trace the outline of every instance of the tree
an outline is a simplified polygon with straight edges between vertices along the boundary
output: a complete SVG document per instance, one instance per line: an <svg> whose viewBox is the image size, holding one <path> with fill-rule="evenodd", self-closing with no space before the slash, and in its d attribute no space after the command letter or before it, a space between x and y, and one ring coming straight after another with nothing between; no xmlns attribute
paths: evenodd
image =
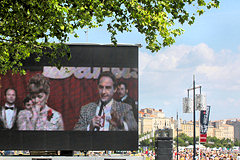
<svg viewBox="0 0 240 160"><path fill-rule="evenodd" d="M240 148L240 142L237 138L234 143L234 146L239 146Z"/></svg>
<svg viewBox="0 0 240 160"><path fill-rule="evenodd" d="M145 147L143 146L147 146L150 150L154 150L155 144L155 138L153 137L149 139L146 139L140 142L140 146Z"/></svg>
<svg viewBox="0 0 240 160"><path fill-rule="evenodd" d="M207 142L203 144L206 147L214 148L215 147L219 148L220 147L232 148L234 145L234 143L230 140L232 139L227 138L219 139L216 137L207 137ZM185 146L192 145L193 143L193 138L186 135L187 134L182 133L181 134L180 133L178 137L179 145L180 146ZM176 146L177 138L177 137L174 138L175 144ZM199 139L199 137L196 137L196 139ZM235 141L237 145L238 142Z"/></svg>
<svg viewBox="0 0 240 160"><path fill-rule="evenodd" d="M169 46L175 42L174 38L182 34L184 29L178 28L174 28L176 23L184 24L188 23L189 25L193 24L196 16L201 15L208 9L219 7L219 0L80 0L0 0L0 54L0 73L5 73L9 70L24 73L21 69L24 60L28 59L31 55L35 55L37 62L44 55L49 57L51 63L59 68L61 65L59 59L63 58L69 51L64 43L69 41L69 35L73 34L78 37L75 31L82 28L94 28L103 25L103 21L108 21L107 29L111 34L111 40L116 46L117 40L115 38L118 32L131 31L132 26L137 28L138 32L145 35L145 40L147 44L147 48L153 52L157 51L165 46ZM66 58L71 58L69 53ZM50 47L51 51L47 51Z"/></svg>
<svg viewBox="0 0 240 160"><path fill-rule="evenodd" d="M219 139L216 137L207 137L207 143L204 144L204 146L212 148L215 147L219 148L220 147L232 148L234 145L232 141L230 140L232 139L227 138Z"/></svg>
<svg viewBox="0 0 240 160"><path fill-rule="evenodd" d="M184 133L180 133L182 134L179 134L178 138L179 146L186 146L194 144L193 143L193 138L188 136ZM174 138L175 144L177 141L177 137Z"/></svg>
<svg viewBox="0 0 240 160"><path fill-rule="evenodd" d="M148 139L146 139L140 142L140 146L149 146L150 144L150 140Z"/></svg>
<svg viewBox="0 0 240 160"><path fill-rule="evenodd" d="M187 146L186 141L183 140L182 137L178 137L178 145L181 146ZM176 146L177 144L177 137L174 138L175 144Z"/></svg>

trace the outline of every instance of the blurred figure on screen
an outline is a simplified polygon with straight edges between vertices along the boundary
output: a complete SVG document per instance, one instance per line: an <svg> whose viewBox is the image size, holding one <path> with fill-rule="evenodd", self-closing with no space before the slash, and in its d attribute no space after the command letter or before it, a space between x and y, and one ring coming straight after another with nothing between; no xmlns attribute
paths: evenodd
<svg viewBox="0 0 240 160"><path fill-rule="evenodd" d="M24 106L25 109L20 111L18 115L17 123L19 131L20 130L34 130L35 128L36 121L38 117L37 112L34 106L33 107L33 102L29 95L28 96L24 98L23 102Z"/></svg>
<svg viewBox="0 0 240 160"><path fill-rule="evenodd" d="M50 93L50 83L49 79L45 77L41 74L36 74L36 75L30 78L29 82L28 87L33 104L37 113L37 116L34 128L34 130L63 130L64 128L62 117L62 115L58 112L47 105L47 101Z"/></svg>
<svg viewBox="0 0 240 160"><path fill-rule="evenodd" d="M138 117L137 118L138 113L137 104L135 100L131 98L128 94L128 88L126 83L124 82L119 82L118 85L117 92L119 97L118 101L121 102L126 103L132 106L132 111L134 114L135 120L138 121L137 119Z"/></svg>
<svg viewBox="0 0 240 160"><path fill-rule="evenodd" d="M113 96L117 89L116 79L114 75L110 72L103 72L99 75L97 83L98 85L99 101L97 102L92 102L86 105L81 107L79 119L74 128L75 130L90 131L137 131L137 123L134 117L131 106L127 104L115 101L113 98Z"/></svg>
<svg viewBox="0 0 240 160"><path fill-rule="evenodd" d="M4 96L6 103L5 101L5 105L0 108L0 129L3 130L17 130L17 122L16 124L17 119L17 115L19 110L18 109L15 105L15 103L17 96L17 91L13 88L8 88L5 90L5 94Z"/></svg>

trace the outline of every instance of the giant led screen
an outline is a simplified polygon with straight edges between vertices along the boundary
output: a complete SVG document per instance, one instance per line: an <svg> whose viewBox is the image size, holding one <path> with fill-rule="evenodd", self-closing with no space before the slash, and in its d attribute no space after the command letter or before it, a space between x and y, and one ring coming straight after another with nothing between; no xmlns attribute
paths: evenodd
<svg viewBox="0 0 240 160"><path fill-rule="evenodd" d="M138 45L121 45L116 47L109 45L97 45L69 44L70 52L72 57L70 61L63 60L63 67L59 69L49 64L47 58L43 58L39 63L34 62L33 58L25 63L26 74L22 75L9 72L5 75L1 75L0 84L0 95L1 99L0 118L0 149L5 149L49 150L136 150L138 145Z"/></svg>

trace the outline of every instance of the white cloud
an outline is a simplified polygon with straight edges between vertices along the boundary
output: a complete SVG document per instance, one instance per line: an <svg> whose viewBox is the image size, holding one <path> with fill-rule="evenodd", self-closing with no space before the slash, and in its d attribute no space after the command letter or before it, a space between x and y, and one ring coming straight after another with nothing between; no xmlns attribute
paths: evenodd
<svg viewBox="0 0 240 160"><path fill-rule="evenodd" d="M181 99L187 95L187 89L192 87L192 79L193 75L196 75L196 84L200 83L203 88L203 92L207 93L207 101L213 105L219 105L219 110L224 110L227 104L232 105L232 108L237 107L237 103L235 103L240 101L235 97L240 97L240 54L233 53L229 50L222 50L217 53L205 44L201 42L201 44L194 46L180 45L165 49L157 54L140 53L140 104L147 104L156 106L156 105L181 108ZM227 103L224 97L228 98Z"/></svg>
<svg viewBox="0 0 240 160"><path fill-rule="evenodd" d="M214 83L214 86L219 86L223 85L229 88L236 88L236 85L239 85L238 88L240 88L240 57L238 54L232 54L229 50L224 50L219 53L213 53L215 52L204 43L194 46L186 46L184 45L176 46L166 49L162 52L155 54L140 53L140 74L143 79L148 79L148 81L155 80L150 84L158 86L160 81L163 85L172 84L171 81L174 80L173 84L179 84L178 81L186 80L187 77L192 77L193 74L196 74L196 76L201 78L208 83ZM226 84L232 85L234 86L226 86ZM231 81L231 84L228 82Z"/></svg>
<svg viewBox="0 0 240 160"><path fill-rule="evenodd" d="M152 54L142 53L140 55L140 70L163 71L172 71L178 68L186 68L193 66L193 64L197 65L202 63L211 62L214 60L214 54L213 50L209 48L206 44L200 44L196 46L188 46L184 45L174 46L170 48L168 48L163 51L156 54Z"/></svg>
<svg viewBox="0 0 240 160"><path fill-rule="evenodd" d="M223 58L219 60L221 62L216 64L213 63L209 65L204 65L206 64L201 65L196 68L196 72L201 76L205 77L208 82L214 84L214 86L218 86L220 88L230 90L239 90L240 88L240 59L239 55L235 54L237 55L229 55L230 57L232 56L232 58L229 58L228 55L223 56L217 58Z"/></svg>
<svg viewBox="0 0 240 160"><path fill-rule="evenodd" d="M194 56L199 57L199 58L204 60L208 62L210 61L211 63L214 59L214 53L213 49L209 48L206 44L202 43L198 45L193 47L192 51L194 52Z"/></svg>

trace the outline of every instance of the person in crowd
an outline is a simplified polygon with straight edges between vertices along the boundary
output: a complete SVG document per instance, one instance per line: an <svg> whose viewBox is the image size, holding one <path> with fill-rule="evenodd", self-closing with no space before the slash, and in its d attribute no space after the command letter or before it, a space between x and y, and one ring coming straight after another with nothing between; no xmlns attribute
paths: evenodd
<svg viewBox="0 0 240 160"><path fill-rule="evenodd" d="M118 101L125 103L126 103L132 106L132 111L134 114L135 120L138 121L138 110L136 101L129 96L128 93L129 92L128 89L127 84L124 82L119 82L118 85L117 92L119 97Z"/></svg>
<svg viewBox="0 0 240 160"><path fill-rule="evenodd" d="M50 82L48 78L43 76L42 74L36 74L36 75L30 78L28 85L28 89L34 106L37 113L37 116L34 128L34 130L64 130L63 120L62 119L62 115L58 112L47 105L47 103L50 93Z"/></svg>
<svg viewBox="0 0 240 160"><path fill-rule="evenodd" d="M33 104L33 102L29 95L25 97L23 101L24 107L25 109L20 111L18 115L17 123L19 131L20 130L34 130L35 128L36 121L38 117L37 112Z"/></svg>
<svg viewBox="0 0 240 160"><path fill-rule="evenodd" d="M240 160L240 153L238 153L237 160Z"/></svg>
<svg viewBox="0 0 240 160"><path fill-rule="evenodd" d="M78 121L75 125L74 130L90 131L137 131L137 123L134 117L132 110L132 106L125 103L118 102L113 99L114 94L117 89L117 85L115 76L110 72L102 72L99 76L97 82L98 87L99 99L97 102L92 102L86 105L81 107L80 114Z"/></svg>
<svg viewBox="0 0 240 160"><path fill-rule="evenodd" d="M13 88L7 88L4 93L5 93L4 97L5 101L5 105L0 107L0 130L17 130L17 122L16 124L17 119L17 115L19 111L19 110L15 105L16 100L17 96L17 91Z"/></svg>

